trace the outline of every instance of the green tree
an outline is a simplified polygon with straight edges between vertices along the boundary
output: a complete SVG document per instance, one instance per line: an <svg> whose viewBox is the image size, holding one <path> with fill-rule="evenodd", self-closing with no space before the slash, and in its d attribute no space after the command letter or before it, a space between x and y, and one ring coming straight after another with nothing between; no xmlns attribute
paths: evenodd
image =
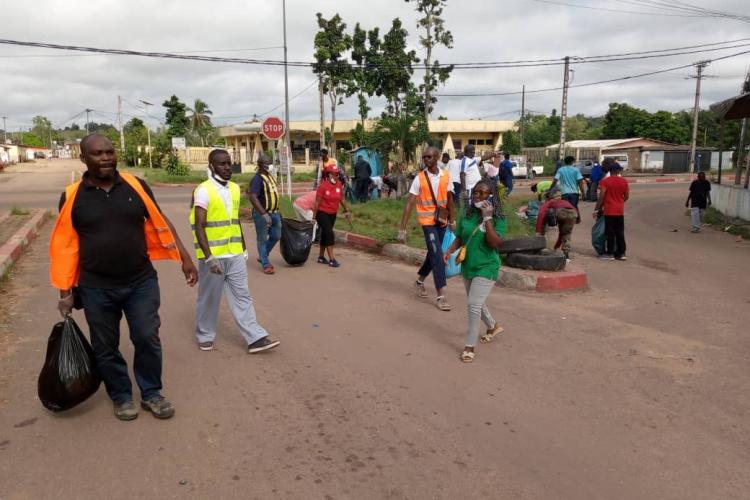
<svg viewBox="0 0 750 500"><path fill-rule="evenodd" d="M371 67L377 63L381 42L379 38L379 29L375 28L368 32L361 28L358 22L351 37L352 45L351 59L354 63L345 96L350 97L356 93L358 98L358 110L362 128L370 110L367 97L373 97L377 83L376 71Z"/></svg>
<svg viewBox="0 0 750 500"><path fill-rule="evenodd" d="M38 137L42 139L43 145L51 148L52 123L48 118L40 115L38 115L32 118L33 127L32 128L32 132Z"/></svg>
<svg viewBox="0 0 750 500"><path fill-rule="evenodd" d="M186 114L187 106L183 103L174 95L172 95L169 100L164 101L162 105L166 110L166 117L165 121L167 126L167 135L170 139L173 137L186 137L190 122Z"/></svg>
<svg viewBox="0 0 750 500"><path fill-rule="evenodd" d="M425 122L429 121L429 116L436 101L432 94L437 88L439 84L444 84L450 76L453 66L442 67L437 59L433 60L433 51L436 47L443 46L449 49L453 47L453 37L450 31L445 28L445 21L442 17L443 10L448 0L404 0L408 3L416 2L416 10L423 16L417 20L417 25L422 31L419 38L420 45L425 49L425 56L423 60L425 71L423 82L419 88L423 94Z"/></svg>
<svg viewBox="0 0 750 500"><path fill-rule="evenodd" d="M397 18L392 21L391 29L384 35L379 56L377 75L376 95L385 97L387 105L386 110L387 114L399 117L409 96L412 101L416 90L411 80L413 73L413 65L419 62L415 50L407 51L407 44L408 31L404 29L401 20Z"/></svg>
<svg viewBox="0 0 750 500"><path fill-rule="evenodd" d="M201 145L205 147L207 138L213 129L213 125L211 121L212 112L207 104L200 99L195 99L194 103L192 108L188 108L191 114L188 118L189 120L190 131L200 139Z"/></svg>
<svg viewBox="0 0 750 500"><path fill-rule="evenodd" d="M519 133L513 130L509 130L504 132L502 137L503 139L503 151L513 155L517 155L521 153L521 145Z"/></svg>
<svg viewBox="0 0 750 500"><path fill-rule="evenodd" d="M142 156L139 147L148 145L148 135L145 123L140 119L134 117L124 125L123 130L124 131L126 147L122 158L128 165L138 166L138 159Z"/></svg>
<svg viewBox="0 0 750 500"><path fill-rule="evenodd" d="M44 147L44 143L42 139L36 134L32 132L22 132L20 138L20 144L28 146L40 147Z"/></svg>
<svg viewBox="0 0 750 500"><path fill-rule="evenodd" d="M639 130L648 124L649 117L649 113L644 110L636 108L625 103L610 103L609 108L604 119L603 138L608 139L613 139L637 137Z"/></svg>
<svg viewBox="0 0 750 500"><path fill-rule="evenodd" d="M328 96L330 102L331 116L331 130L335 131L336 111L337 104L343 104L343 97L351 86L352 71L348 61L345 57L345 53L351 48L351 38L346 32L346 25L338 14L326 20L321 13L316 13L317 21L320 30L315 34L314 45L315 50L314 55L313 72L319 76L324 91ZM330 149L336 151L335 144L331 144Z"/></svg>
<svg viewBox="0 0 750 500"><path fill-rule="evenodd" d="M423 115L403 113L398 116L385 115L378 119L371 133L368 134L367 140L368 146L382 152L386 157L393 153L397 153L400 161L413 162L416 149L420 144L430 141L429 131L423 119Z"/></svg>

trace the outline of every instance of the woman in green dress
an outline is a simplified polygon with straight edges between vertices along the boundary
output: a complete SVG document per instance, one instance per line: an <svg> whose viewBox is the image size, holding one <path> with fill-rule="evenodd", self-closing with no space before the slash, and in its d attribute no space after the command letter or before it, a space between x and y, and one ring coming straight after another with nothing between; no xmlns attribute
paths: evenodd
<svg viewBox="0 0 750 500"><path fill-rule="evenodd" d="M476 184L472 193L472 202L457 227L455 240L444 256L446 264L453 253L465 244L466 250L464 259L461 263L461 272L467 294L468 324L467 339L460 359L467 364L474 361L477 341L484 343L491 342L503 329L492 316L485 302L494 287L498 277L501 262L498 251L505 233L505 220L502 210L502 204L491 181L483 180ZM480 319L487 327L486 333L479 338Z"/></svg>

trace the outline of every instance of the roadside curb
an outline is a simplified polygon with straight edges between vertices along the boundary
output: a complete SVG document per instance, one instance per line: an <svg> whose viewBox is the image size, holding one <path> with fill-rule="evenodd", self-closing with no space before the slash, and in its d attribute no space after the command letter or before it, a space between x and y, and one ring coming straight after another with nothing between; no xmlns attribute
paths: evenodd
<svg viewBox="0 0 750 500"><path fill-rule="evenodd" d="M13 266L21 257L25 248L36 238L41 228L51 215L48 210L39 210L27 223L5 242L0 247L0 279L4 278Z"/></svg>
<svg viewBox="0 0 750 500"><path fill-rule="evenodd" d="M532 271L505 267L501 267L497 285L508 288L545 293L551 293L582 290L588 289L588 281L587 274L582 270L573 265L568 264L565 271L558 272L536 271Z"/></svg>
<svg viewBox="0 0 750 500"><path fill-rule="evenodd" d="M527 271L506 266L501 267L496 286L520 290L550 293L584 290L588 289L588 280L586 272L573 265L568 265L566 271L556 272ZM377 252L383 255L404 261L410 264L417 265L422 263L426 255L426 250L410 247L406 245L389 243L379 247L375 239L342 231L336 231L336 241L351 246Z"/></svg>
<svg viewBox="0 0 750 500"><path fill-rule="evenodd" d="M542 292L560 292L582 290L588 289L588 281L586 273L574 266L569 265L568 270L560 272L549 272L529 271L502 266L496 285L520 290ZM424 261L427 251L402 244L390 243L379 245L376 239L348 231L334 229L335 238L337 243L362 250L401 260L411 265L419 265ZM246 208L240 208L241 216L251 217L251 210Z"/></svg>
<svg viewBox="0 0 750 500"><path fill-rule="evenodd" d="M691 181L691 179L684 179L675 177L669 178L662 177L650 178L635 178L623 177L630 183L682 183L682 182L686 183Z"/></svg>

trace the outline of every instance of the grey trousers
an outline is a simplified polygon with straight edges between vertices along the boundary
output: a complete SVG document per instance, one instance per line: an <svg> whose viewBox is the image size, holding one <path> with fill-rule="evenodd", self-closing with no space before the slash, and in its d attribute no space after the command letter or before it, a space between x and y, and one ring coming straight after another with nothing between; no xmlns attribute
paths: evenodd
<svg viewBox="0 0 750 500"><path fill-rule="evenodd" d="M474 347L477 343L479 335L480 318L489 329L494 327L496 323L485 303L485 302L495 285L494 281L481 277L476 277L471 280L464 279L464 283L467 294L467 301L468 323L467 339L465 345L469 347Z"/></svg>
<svg viewBox="0 0 750 500"><path fill-rule="evenodd" d="M204 259L199 259L198 270L199 275L196 320L196 335L199 342L205 342L214 341L216 336L216 326L219 313L222 289L225 293L229 308L242 335L248 345L268 335L266 331L257 321L252 299L249 292L246 262L243 255L238 255L217 260L223 274L219 275L211 273Z"/></svg>
<svg viewBox="0 0 750 500"><path fill-rule="evenodd" d="M692 229L695 231L699 231L701 227L701 221L704 209L696 207L691 207L691 219Z"/></svg>

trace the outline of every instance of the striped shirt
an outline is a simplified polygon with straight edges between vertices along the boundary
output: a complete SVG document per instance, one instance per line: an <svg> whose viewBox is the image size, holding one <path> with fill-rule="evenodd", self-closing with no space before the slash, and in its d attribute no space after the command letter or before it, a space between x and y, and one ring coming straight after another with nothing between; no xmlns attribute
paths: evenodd
<svg viewBox="0 0 750 500"><path fill-rule="evenodd" d="M276 181L269 175L258 172L252 180L250 184L249 193L257 195L261 205L267 213L272 213L279 212L279 198Z"/></svg>

